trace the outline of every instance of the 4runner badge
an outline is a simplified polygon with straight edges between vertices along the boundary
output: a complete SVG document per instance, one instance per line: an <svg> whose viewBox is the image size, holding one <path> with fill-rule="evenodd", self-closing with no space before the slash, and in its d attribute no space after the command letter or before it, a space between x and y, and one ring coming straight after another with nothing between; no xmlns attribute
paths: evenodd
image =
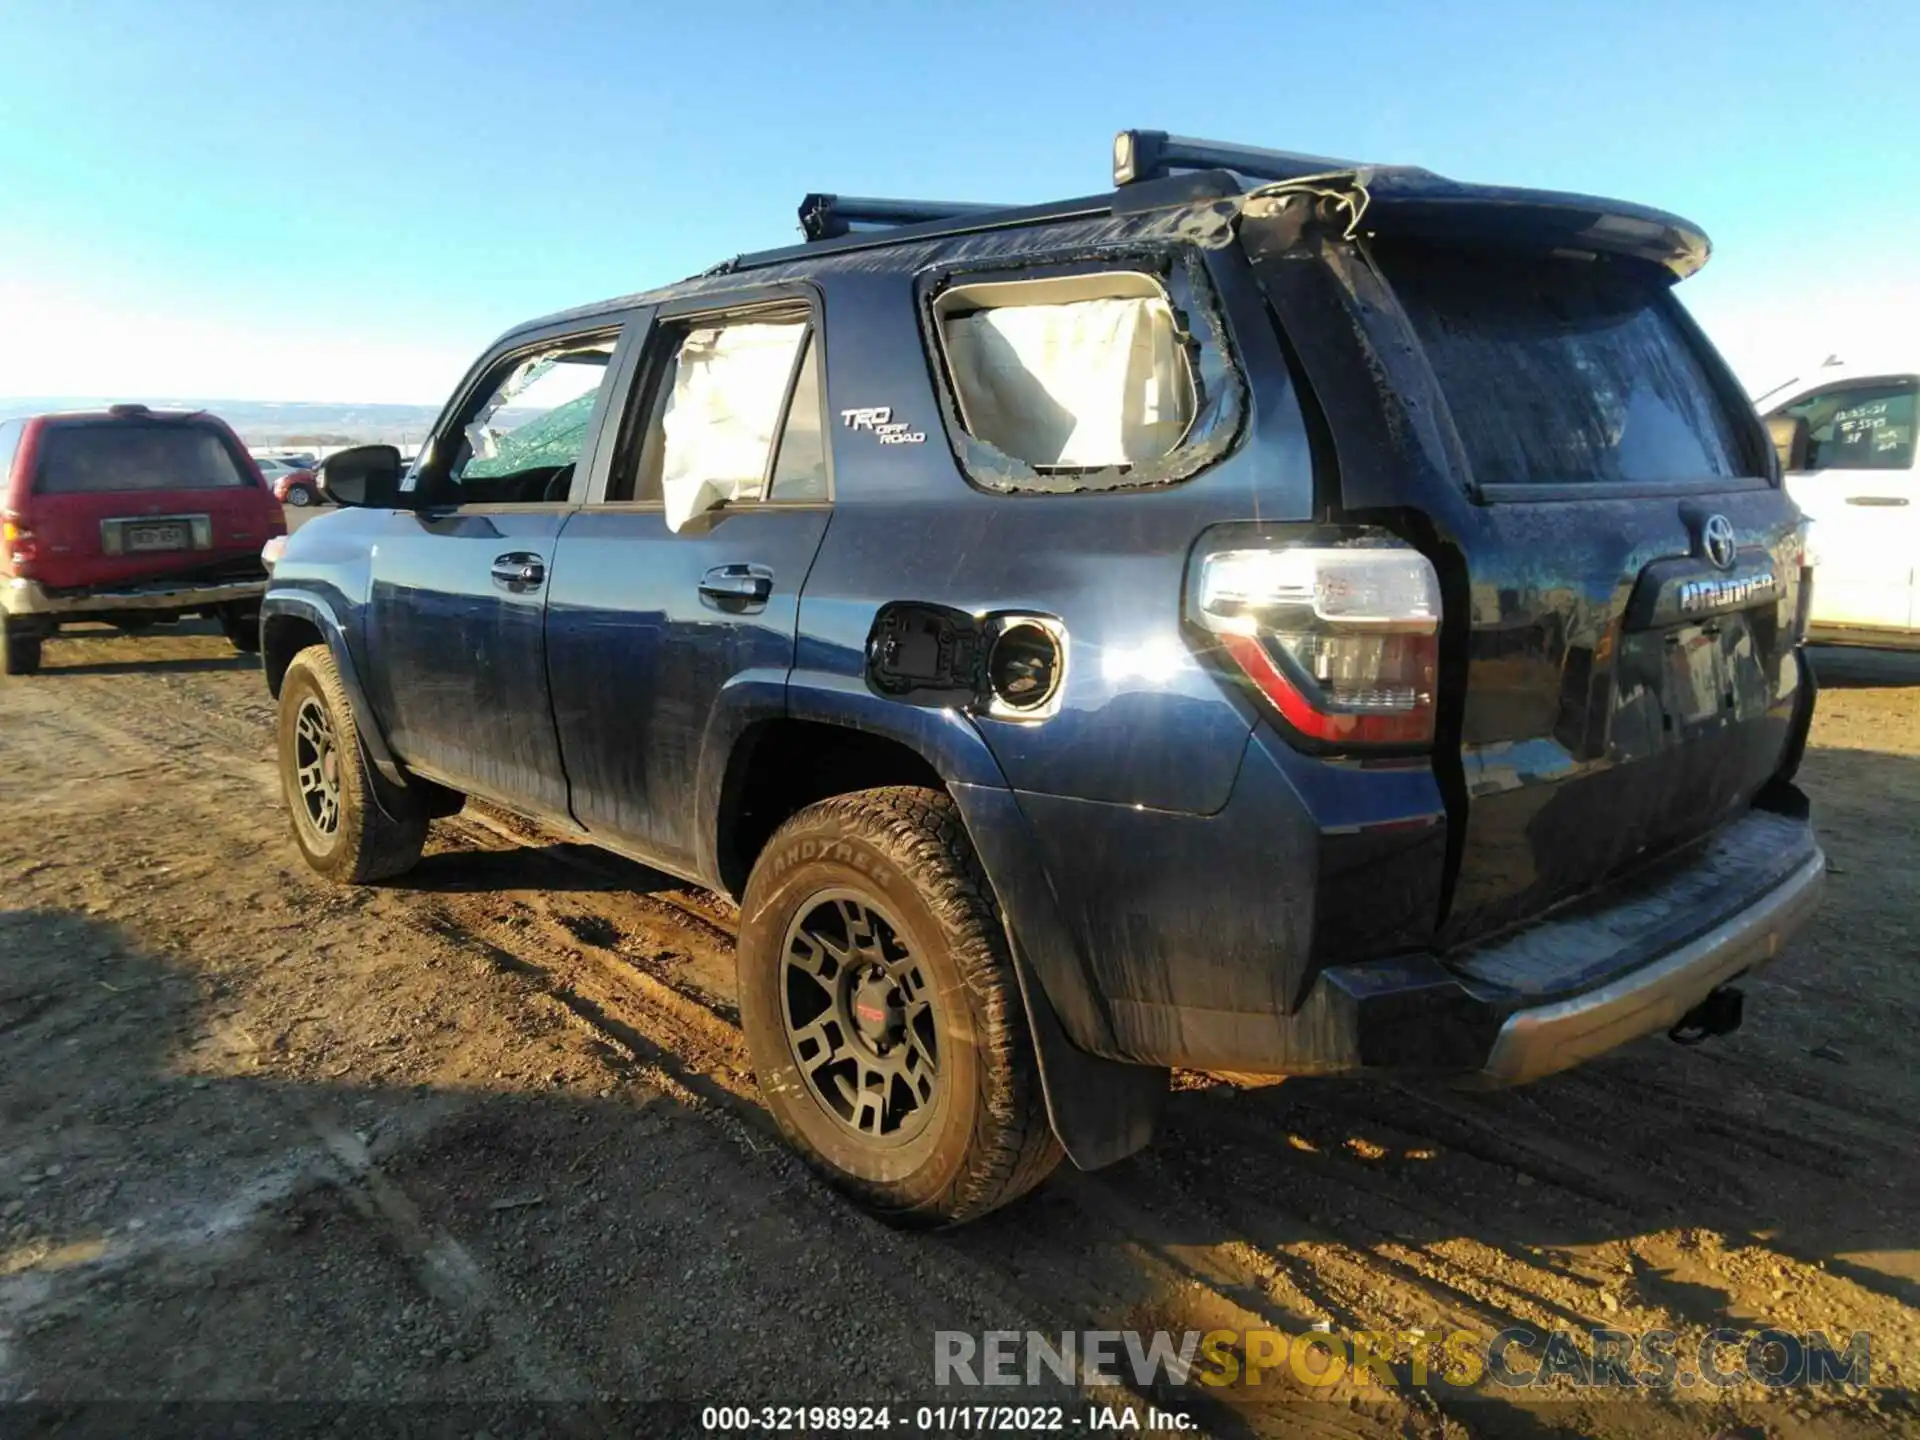
<svg viewBox="0 0 1920 1440"><path fill-rule="evenodd" d="M925 443L925 432L910 429L906 422L893 422L891 407L866 407L843 410L841 414L843 424L851 430L872 432L882 445L913 444Z"/></svg>

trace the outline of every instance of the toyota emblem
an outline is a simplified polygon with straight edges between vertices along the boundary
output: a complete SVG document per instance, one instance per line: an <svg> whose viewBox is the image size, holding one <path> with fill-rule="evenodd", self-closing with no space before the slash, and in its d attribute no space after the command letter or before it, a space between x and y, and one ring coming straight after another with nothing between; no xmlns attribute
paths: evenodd
<svg viewBox="0 0 1920 1440"><path fill-rule="evenodd" d="M1703 547L1707 558L1718 568L1725 570L1733 568L1736 556L1736 539L1732 524L1724 515L1716 514L1706 520L1702 530Z"/></svg>

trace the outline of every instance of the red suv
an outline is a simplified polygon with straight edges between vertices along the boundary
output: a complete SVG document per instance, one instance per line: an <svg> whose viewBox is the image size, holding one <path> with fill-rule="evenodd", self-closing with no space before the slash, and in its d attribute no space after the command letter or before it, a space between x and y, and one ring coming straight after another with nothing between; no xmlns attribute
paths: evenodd
<svg viewBox="0 0 1920 1440"><path fill-rule="evenodd" d="M116 405L106 411L51 414L7 421L0 426L0 673L31 674L40 664L42 642L71 620L105 621L130 630L195 614L215 617L237 650L259 649L259 602L267 579L260 551L270 537L287 533L283 511L238 438L222 420L203 412L161 412L138 405Z"/></svg>

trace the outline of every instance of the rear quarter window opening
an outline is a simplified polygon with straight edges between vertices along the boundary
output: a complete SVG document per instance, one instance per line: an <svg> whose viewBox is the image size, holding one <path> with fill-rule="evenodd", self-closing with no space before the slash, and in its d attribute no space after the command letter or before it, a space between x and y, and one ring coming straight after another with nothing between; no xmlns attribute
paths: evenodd
<svg viewBox="0 0 1920 1440"><path fill-rule="evenodd" d="M1199 258L1185 254L993 272L946 274L926 282L925 320L941 384L942 409L951 441L970 481L989 490L1059 492L1152 486L1187 478L1224 453L1236 437L1244 408L1243 385Z"/></svg>
<svg viewBox="0 0 1920 1440"><path fill-rule="evenodd" d="M1609 257L1466 248L1375 238L1370 251L1414 328L1444 397L1476 488L1497 491L1531 486L1658 487L1740 482L1766 476L1747 430L1735 421L1726 386L1710 367L1665 278L1643 266Z"/></svg>
<svg viewBox="0 0 1920 1440"><path fill-rule="evenodd" d="M47 425L39 437L33 492L40 495L242 488L252 483L247 470L239 464L225 435L209 425L173 422L115 422Z"/></svg>

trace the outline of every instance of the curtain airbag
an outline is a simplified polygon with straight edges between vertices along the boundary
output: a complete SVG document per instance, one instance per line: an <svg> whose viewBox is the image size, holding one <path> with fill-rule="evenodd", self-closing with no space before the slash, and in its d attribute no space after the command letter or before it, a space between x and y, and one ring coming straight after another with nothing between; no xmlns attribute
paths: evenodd
<svg viewBox="0 0 1920 1440"><path fill-rule="evenodd" d="M663 421L662 489L667 525L675 531L716 503L760 499L797 353L807 327L803 321L780 323L746 323L691 330L683 341L671 396Z"/></svg>

